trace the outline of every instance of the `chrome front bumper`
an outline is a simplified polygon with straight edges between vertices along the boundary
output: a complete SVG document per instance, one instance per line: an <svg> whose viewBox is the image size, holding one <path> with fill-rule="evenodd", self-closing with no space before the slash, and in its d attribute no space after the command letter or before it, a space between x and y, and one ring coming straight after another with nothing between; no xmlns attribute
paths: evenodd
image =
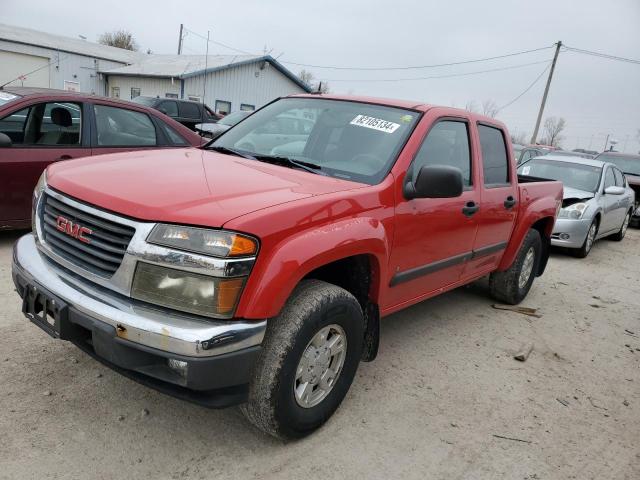
<svg viewBox="0 0 640 480"><path fill-rule="evenodd" d="M586 238L592 222L591 218L577 220L573 219L557 219L551 237L551 244L555 246L570 248L581 248Z"/></svg>
<svg viewBox="0 0 640 480"><path fill-rule="evenodd" d="M258 321L242 321L206 319L161 308L152 307L100 286L88 282L82 278L61 268L49 260L39 251L33 234L28 234L19 239L14 246L13 257L13 265L14 275L19 275L28 282L42 286L81 313L116 329L119 337L130 342L174 354L191 357L212 357L253 347L261 344L266 328L266 320Z"/></svg>

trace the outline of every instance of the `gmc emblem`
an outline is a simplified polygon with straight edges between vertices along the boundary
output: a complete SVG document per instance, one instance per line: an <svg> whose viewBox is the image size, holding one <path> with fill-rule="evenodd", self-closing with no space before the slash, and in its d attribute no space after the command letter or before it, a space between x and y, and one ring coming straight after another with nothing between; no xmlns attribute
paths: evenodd
<svg viewBox="0 0 640 480"><path fill-rule="evenodd" d="M92 241L90 239L84 235L92 235L92 230L88 228L75 223L62 216L58 216L56 219L56 229L84 243L88 244Z"/></svg>

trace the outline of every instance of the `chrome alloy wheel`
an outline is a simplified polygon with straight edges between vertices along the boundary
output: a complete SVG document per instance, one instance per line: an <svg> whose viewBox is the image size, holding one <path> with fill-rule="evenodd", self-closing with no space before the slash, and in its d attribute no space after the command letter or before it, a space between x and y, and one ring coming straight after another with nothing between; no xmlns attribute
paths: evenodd
<svg viewBox="0 0 640 480"><path fill-rule="evenodd" d="M590 228L588 232L586 240L585 249L588 253L590 250L595 240L597 228L596 223L593 223Z"/></svg>
<svg viewBox="0 0 640 480"><path fill-rule="evenodd" d="M535 251L533 247L530 247L526 254L518 280L518 285L520 289L524 288L527 284L532 273L535 259Z"/></svg>
<svg viewBox="0 0 640 480"><path fill-rule="evenodd" d="M346 335L342 327L336 324L332 324L323 328L315 334L306 347L298 364L293 387L296 401L298 405L304 408L314 407L324 400L334 387L343 369L347 350L347 340Z"/></svg>
<svg viewBox="0 0 640 480"><path fill-rule="evenodd" d="M624 220L622 227L621 234L622 237L624 237L628 228L628 227L630 220L630 213L627 213Z"/></svg>

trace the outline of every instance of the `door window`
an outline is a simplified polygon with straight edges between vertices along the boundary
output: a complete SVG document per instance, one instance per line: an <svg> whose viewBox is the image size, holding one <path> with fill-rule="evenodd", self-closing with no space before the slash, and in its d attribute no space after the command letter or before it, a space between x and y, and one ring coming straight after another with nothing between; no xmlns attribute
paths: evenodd
<svg viewBox="0 0 640 480"><path fill-rule="evenodd" d="M621 171L617 169L613 169L614 171L616 186L624 187L626 186L625 179Z"/></svg>
<svg viewBox="0 0 640 480"><path fill-rule="evenodd" d="M485 186L510 184L509 177L508 158L503 134L500 129L483 125L478 126L483 162L484 182Z"/></svg>
<svg viewBox="0 0 640 480"><path fill-rule="evenodd" d="M615 186L616 185L614 173L612 168L607 168L605 175L604 182L604 187L605 189L611 186Z"/></svg>
<svg viewBox="0 0 640 480"><path fill-rule="evenodd" d="M26 124L30 109L31 108L25 108L0 119L0 132L5 134L11 138L13 144L23 144L24 140Z"/></svg>
<svg viewBox="0 0 640 480"><path fill-rule="evenodd" d="M198 104L186 102L182 102L180 105L180 112L181 112L180 116L186 118L190 118L197 119L201 117L200 110Z"/></svg>
<svg viewBox="0 0 640 480"><path fill-rule="evenodd" d="M215 109L216 113L225 115L231 112L231 102L226 101L216 100L215 105Z"/></svg>
<svg viewBox="0 0 640 480"><path fill-rule="evenodd" d="M112 87L111 90L111 97L116 98L120 98L120 87Z"/></svg>
<svg viewBox="0 0 640 480"><path fill-rule="evenodd" d="M140 96L141 94L141 90L140 88L132 87L131 90L131 99L133 99Z"/></svg>
<svg viewBox="0 0 640 480"><path fill-rule="evenodd" d="M413 162L412 170L414 177L421 168L426 165L443 165L452 166L458 168L462 171L463 181L465 186L472 186L471 169L471 158L470 153L468 127L466 123L459 121L451 121L448 120L439 122L432 128L423 142Z"/></svg>
<svg viewBox="0 0 640 480"><path fill-rule="evenodd" d="M173 101L162 101L159 105L157 109L161 112L171 117L178 117L178 107L177 102Z"/></svg>
<svg viewBox="0 0 640 480"><path fill-rule="evenodd" d="M94 105L94 109L96 121L97 145L102 146L151 146L156 145L156 133L154 125L148 116L144 113L121 108L102 105Z"/></svg>

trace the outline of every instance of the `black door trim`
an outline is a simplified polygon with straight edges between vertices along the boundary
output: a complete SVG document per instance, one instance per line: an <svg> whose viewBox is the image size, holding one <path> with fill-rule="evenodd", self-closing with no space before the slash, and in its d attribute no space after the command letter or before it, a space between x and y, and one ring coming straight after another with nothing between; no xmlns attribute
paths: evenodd
<svg viewBox="0 0 640 480"><path fill-rule="evenodd" d="M505 249L508 243L506 242L500 242L500 243L480 248L480 249L458 255L396 273L391 279L389 286L393 287L397 285L438 271L447 268L481 257L490 255L496 253Z"/></svg>

